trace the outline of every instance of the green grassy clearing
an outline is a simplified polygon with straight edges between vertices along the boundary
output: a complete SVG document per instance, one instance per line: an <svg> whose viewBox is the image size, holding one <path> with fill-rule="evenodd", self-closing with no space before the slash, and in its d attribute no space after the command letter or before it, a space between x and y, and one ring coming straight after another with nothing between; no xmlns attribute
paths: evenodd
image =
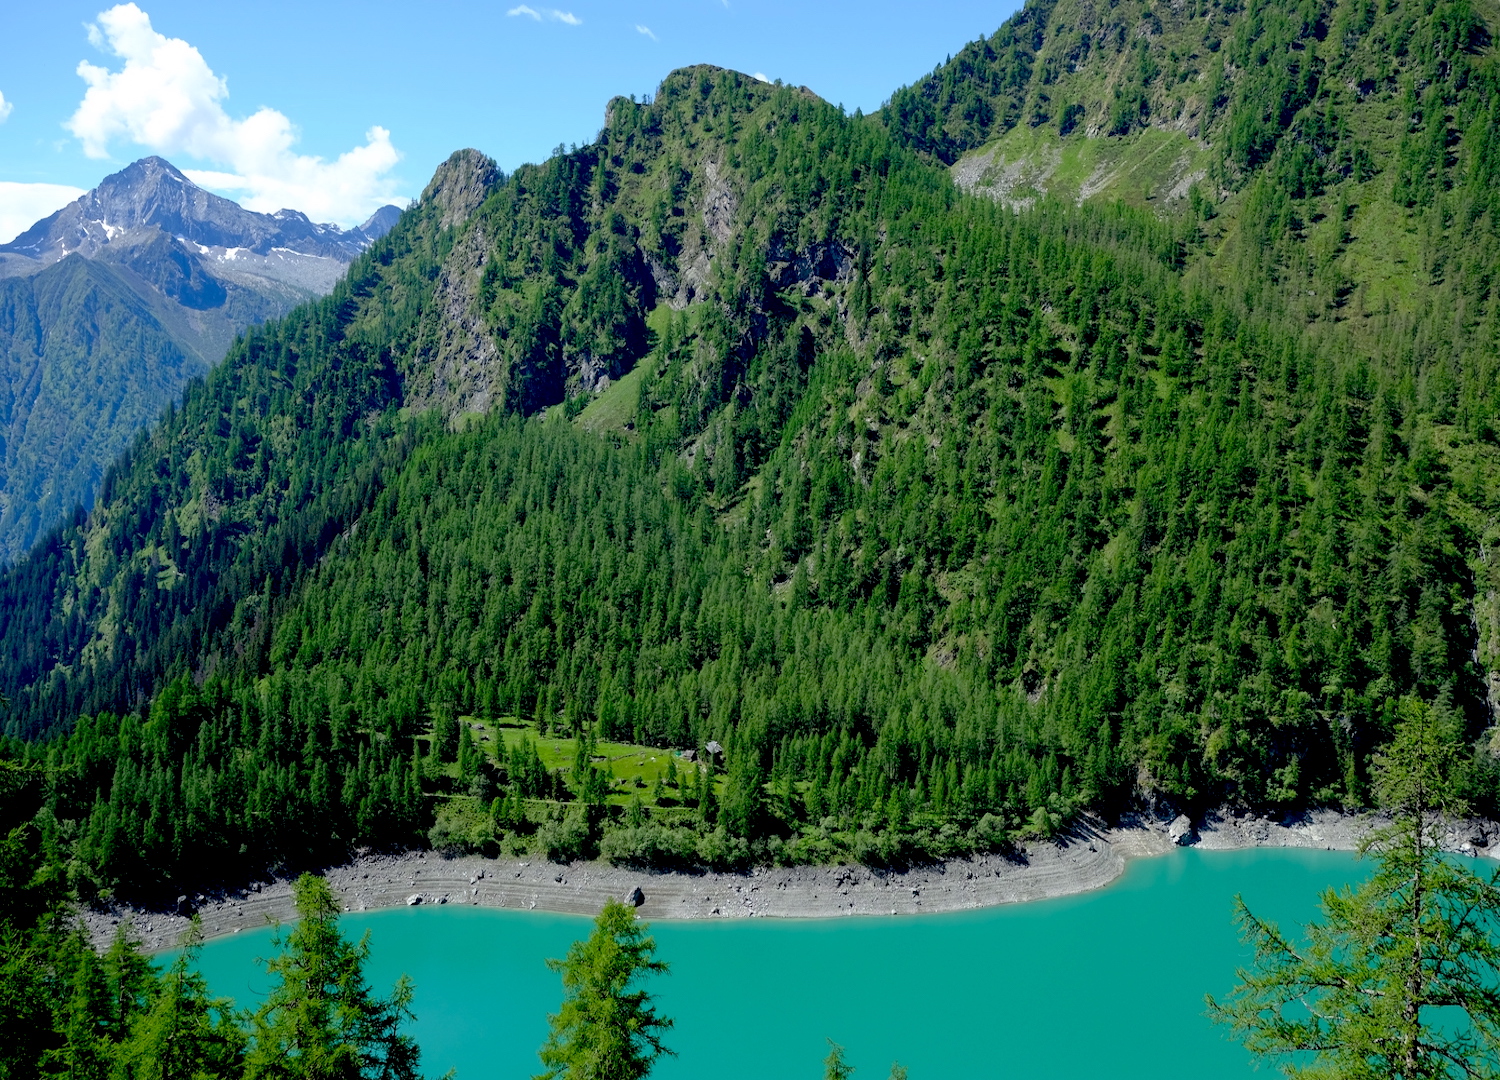
<svg viewBox="0 0 1500 1080"><path fill-rule="evenodd" d="M653 806L652 792L658 779L666 783L669 763L675 756L671 750L621 742L596 742L592 761L598 767L607 769L615 784L607 802L616 805L628 805L633 796L639 795L644 803ZM489 721L462 715L458 721L468 726L474 743L493 761L529 739L548 770L569 771L574 766L578 741L571 737L546 736L539 734L534 725L512 716ZM676 755L676 768L679 776L686 774L693 764ZM675 809L676 788L668 787L666 812ZM424 753L428 752L432 737L430 732L417 738L424 744ZM457 777L456 762L443 766L448 775ZM720 775L715 790L722 790L723 780ZM540 807L547 800L535 800Z"/></svg>
<svg viewBox="0 0 1500 1080"><path fill-rule="evenodd" d="M1206 170L1210 155L1207 146L1178 131L1149 129L1119 138L1060 137L1050 128L1030 128L1023 125L964 157L952 167L955 177L976 194L992 195L1008 203L1027 203L1044 193L1072 201L1101 197L1140 206L1153 206L1182 199L1191 180Z"/></svg>
<svg viewBox="0 0 1500 1080"><path fill-rule="evenodd" d="M579 413L574 422L585 430L596 433L607 431L627 431L632 429L644 374L646 361L643 360L596 397Z"/></svg>
<svg viewBox="0 0 1500 1080"><path fill-rule="evenodd" d="M663 340L673 315L671 308L666 303L659 303L648 315L646 320L652 344L652 350L639 360L634 367L599 394L574 418L574 422L583 429L595 433L610 431L627 433L633 431L644 376L649 367L657 362L656 344Z"/></svg>

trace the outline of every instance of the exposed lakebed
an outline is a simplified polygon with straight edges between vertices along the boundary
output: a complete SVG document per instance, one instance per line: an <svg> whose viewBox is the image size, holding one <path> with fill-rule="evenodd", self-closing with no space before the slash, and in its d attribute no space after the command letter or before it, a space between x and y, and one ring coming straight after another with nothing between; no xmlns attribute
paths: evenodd
<svg viewBox="0 0 1500 1080"><path fill-rule="evenodd" d="M1366 871L1349 853L1290 849L1187 851L1131 862L1123 876L1103 890L1039 902L935 915L831 919L661 920L652 924L661 956L674 970L656 983L663 1011L677 1020L669 1042L680 1056L661 1061L652 1075L660 1079L819 1076L829 1037L844 1045L863 1080L882 1080L894 1058L907 1065L914 1080L959 1075L1008 1078L1247 1077L1254 1075L1247 1053L1204 1017L1203 995L1227 992L1248 955L1231 921L1233 895L1240 892L1257 913L1290 924L1313 918L1321 889L1357 880ZM456 1066L459 1080L530 1076L540 1068L535 1055L561 997L559 980L543 963L589 931L586 917L448 906L352 913L342 919L346 934L371 933L371 983L383 993L403 971L415 980L416 1034L430 1077ZM209 941L199 961L214 990L249 1006L258 1002L267 982L255 960L272 948L265 929Z"/></svg>

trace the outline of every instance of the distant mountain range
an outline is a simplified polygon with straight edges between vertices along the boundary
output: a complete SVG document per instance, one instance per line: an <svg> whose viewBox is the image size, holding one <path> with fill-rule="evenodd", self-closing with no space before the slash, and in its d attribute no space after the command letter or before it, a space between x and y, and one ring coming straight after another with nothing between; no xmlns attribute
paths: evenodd
<svg viewBox="0 0 1500 1080"><path fill-rule="evenodd" d="M155 420L189 380L208 371L242 330L328 292L353 258L390 229L402 212L395 206L383 207L361 226L350 230L311 221L296 209L260 214L199 188L165 159L152 156L132 164L0 248L0 562L12 561L75 506L90 506L104 471L137 430Z"/></svg>

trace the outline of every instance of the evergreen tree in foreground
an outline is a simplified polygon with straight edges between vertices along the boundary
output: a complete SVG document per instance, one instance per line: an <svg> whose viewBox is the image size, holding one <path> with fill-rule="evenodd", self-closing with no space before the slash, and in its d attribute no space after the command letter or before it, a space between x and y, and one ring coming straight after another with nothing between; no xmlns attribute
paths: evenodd
<svg viewBox="0 0 1500 1080"><path fill-rule="evenodd" d="M411 1037L400 1033L401 1025L411 1019L412 983L403 975L387 1000L374 997L362 974L368 954L368 936L356 945L344 940L337 927L338 903L325 880L306 873L293 886L299 921L279 944L285 948L267 963L268 971L280 981L253 1018L253 1038L245 1073L247 1080L416 1080L420 1049Z"/></svg>
<svg viewBox="0 0 1500 1080"><path fill-rule="evenodd" d="M266 964L277 985L254 1015L236 1009L232 1001L212 995L194 960L203 938L196 920L177 959L163 972L155 968L123 925L106 951L96 952L63 886L63 871L33 824L0 833L0 1080L67 1078L99 1080L416 1080L419 1051L415 1042L399 1030L410 1018L411 985L404 977L387 1000L373 997L362 974L368 945L345 942L337 930L338 905L325 880L304 874L293 888L300 920L284 938L277 938L278 953Z"/></svg>
<svg viewBox="0 0 1500 1080"><path fill-rule="evenodd" d="M539 1053L546 1070L536 1080L634 1080L647 1075L658 1056L675 1053L665 1046L660 1037L674 1022L656 1012L651 994L634 987L643 976L668 973L668 964L653 959L655 943L629 906L610 899L596 920L593 932L586 941L575 942L564 959L548 960L549 968L561 974L565 995L560 1012L549 1015L550 1035Z"/></svg>
<svg viewBox="0 0 1500 1080"><path fill-rule="evenodd" d="M855 1067L847 1063L844 1057L844 1047L829 1039L830 1052L823 1062L825 1071L824 1080L851 1080ZM908 1080L908 1070L898 1062L893 1062L888 1080Z"/></svg>
<svg viewBox="0 0 1500 1080"><path fill-rule="evenodd" d="M130 1037L116 1054L116 1076L127 1076L136 1080L175 1080L182 1077L201 1078L234 1077L242 1073L246 1037L237 1020L231 1000L211 996L204 978L194 969L196 954L202 943L201 927L195 917L182 950L171 966L160 977L147 1007L135 1018ZM145 971L149 963L133 944L120 936L111 951L142 967L141 982L151 979Z"/></svg>
<svg viewBox="0 0 1500 1080"><path fill-rule="evenodd" d="M844 1060L844 1048L828 1039L830 1048L829 1054L823 1061L825 1071L824 1080L850 1080L855 1069Z"/></svg>
<svg viewBox="0 0 1500 1080"><path fill-rule="evenodd" d="M1359 889L1328 890L1322 898L1323 920L1307 927L1305 947L1257 917L1237 898L1237 917L1246 941L1256 949L1252 970L1239 970L1240 983L1223 1003L1208 998L1210 1012L1258 1055L1280 1059L1286 1076L1365 1080L1500 1077L1500 871L1485 881L1443 853L1439 844L1447 821L1466 812L1455 792L1462 764L1449 710L1408 698L1401 703L1395 740L1376 763L1376 793L1393 820L1361 842L1361 855L1374 853L1377 871Z"/></svg>

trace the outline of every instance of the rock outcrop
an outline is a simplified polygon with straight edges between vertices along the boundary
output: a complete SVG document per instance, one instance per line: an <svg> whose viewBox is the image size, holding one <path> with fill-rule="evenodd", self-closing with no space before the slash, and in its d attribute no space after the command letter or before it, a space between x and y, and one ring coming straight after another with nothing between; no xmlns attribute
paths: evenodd
<svg viewBox="0 0 1500 1080"><path fill-rule="evenodd" d="M493 160L475 149L464 149L455 152L438 168L421 197L421 203L435 205L441 212L439 223L441 228L448 228L466 221L502 179L501 171Z"/></svg>

